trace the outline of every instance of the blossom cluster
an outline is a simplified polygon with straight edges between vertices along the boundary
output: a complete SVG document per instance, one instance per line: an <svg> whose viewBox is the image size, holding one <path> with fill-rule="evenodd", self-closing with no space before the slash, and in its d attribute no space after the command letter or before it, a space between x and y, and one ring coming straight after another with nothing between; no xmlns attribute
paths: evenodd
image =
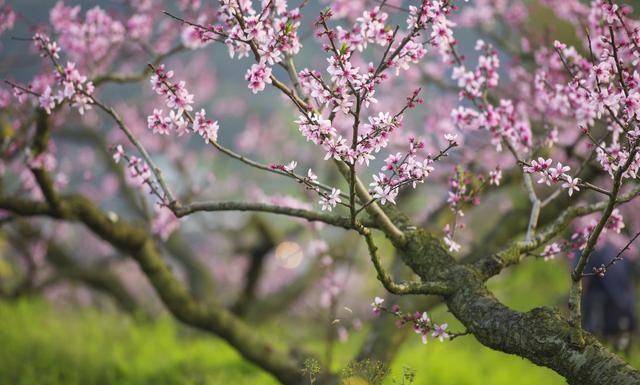
<svg viewBox="0 0 640 385"><path fill-rule="evenodd" d="M266 83L270 83L271 66L282 62L286 55L296 55L302 47L296 33L300 23L301 16L299 8L287 9L286 1L263 2L263 7L259 12L250 1L221 0L217 15L220 24L210 24L206 25L193 23L186 26L183 35L183 41L189 48L196 48L204 46L213 41L223 40L227 46L230 56L239 58L248 57L252 52L259 63L253 65L247 72L245 77L253 94L262 91Z"/></svg>
<svg viewBox="0 0 640 385"><path fill-rule="evenodd" d="M88 65L103 65L107 56L113 51L116 46L125 40L126 27L119 21L114 19L104 10L97 6L87 11L83 21L80 15L80 6L67 6L60 0L56 4L50 12L50 21L53 28L59 37L60 45L73 61L80 63L81 67Z"/></svg>
<svg viewBox="0 0 640 385"><path fill-rule="evenodd" d="M144 160L138 157L131 155L127 155L121 145L117 145L112 150L113 154L112 156L115 162L118 163L122 160L126 160L129 171L129 175L136 185L140 186L147 185L150 189L150 191L153 190L152 174L150 168Z"/></svg>
<svg viewBox="0 0 640 385"><path fill-rule="evenodd" d="M127 160L128 161L127 166L129 170L130 176L136 183L136 184L141 186L146 185L151 189L153 188L152 183L153 183L151 170L146 162L140 158L135 156L129 156Z"/></svg>
<svg viewBox="0 0 640 385"><path fill-rule="evenodd" d="M127 176L128 183L138 188L145 187L147 193L155 195L159 200L158 204L163 207L165 206L165 196L161 191L150 167L145 160L134 155L128 155L124 150L123 145L117 145L110 148L114 162L117 164L122 160L126 161L126 167L128 171ZM159 214L165 215L167 214L157 210Z"/></svg>
<svg viewBox="0 0 640 385"><path fill-rule="evenodd" d="M349 31L340 26L335 29L329 28L328 21L333 15L330 9L322 13L317 24L321 27L318 33L319 37L327 37L323 48L331 54L327 59L327 71L331 79L331 86L321 79L320 72L305 69L298 74L302 89L321 105L330 104L333 110L348 114L359 98L361 104L368 108L370 103L376 103L374 86L387 78L383 71L388 68L395 69L397 76L401 69L407 70L411 64L418 63L426 53L424 45L416 41L421 32L426 26L427 22L436 19L435 14L444 15L437 10L442 6L440 2L423 1L421 8L431 18L410 25L405 38L400 40L386 22L389 15L378 6L369 11L365 10ZM354 63L355 52L363 52L371 43L386 48L387 52L377 67L370 61L365 71Z"/></svg>
<svg viewBox="0 0 640 385"><path fill-rule="evenodd" d="M322 194L320 202L323 212L325 210L331 211L335 206L341 202L340 196L341 192L340 189L332 188L331 193L327 194Z"/></svg>
<svg viewBox="0 0 640 385"><path fill-rule="evenodd" d="M324 45L326 51L331 51L334 55L328 58L329 64L328 72L332 75L332 81L336 77L348 79L350 76L354 86L364 85L374 81L379 81L387 77L378 70L373 71L373 63L369 63L369 73L360 73L359 68L351 63L355 51L362 52L371 44L381 47L387 47L397 54L383 58L387 60L383 63L386 67L395 69L395 74L399 75L401 69L406 71L411 64L418 63L425 55L427 51L423 45L413 39L426 26L426 22L409 26L408 36L401 42L395 39L393 28L386 24L389 15L377 6L370 11L364 10L361 17L356 18L350 31L338 25L335 30L328 28L327 21L334 16L332 12L328 11L322 14L318 23L324 27L324 31L318 32L319 36L327 36L330 42ZM427 7L427 2L423 2L423 7Z"/></svg>
<svg viewBox="0 0 640 385"><path fill-rule="evenodd" d="M457 83L461 90L461 96L472 101L473 107L460 106L451 112L451 116L454 123L463 130L470 131L485 129L491 134L491 142L499 152L503 149L503 140L523 151L530 151L533 145L533 136L528 112L525 104L508 99L500 99L497 105L488 102L486 96L487 91L497 87L499 79L498 69L499 62L496 49L479 39L475 48L482 53L479 57L475 71L468 71L460 59L451 76Z"/></svg>
<svg viewBox="0 0 640 385"><path fill-rule="evenodd" d="M420 335L423 344L426 344L430 333L432 338L439 339L441 343L445 339L449 339L453 336L447 332L448 325L447 323L437 324L432 321L428 316L426 312L402 313L399 306L395 304L389 309L386 308L384 304L384 299L380 297L375 297L371 305L374 314L379 314L383 312L389 313L398 318L396 325L401 327L407 324L411 324L415 332Z"/></svg>
<svg viewBox="0 0 640 385"><path fill-rule="evenodd" d="M50 58L56 68L54 74L54 83L46 86L42 93L38 98L39 104L48 114L58 105L66 101L70 102L72 107L77 108L80 115L84 114L85 110L91 109L91 105L93 102L92 96L94 89L93 83L78 71L74 62L67 62L66 67L62 67L56 62L60 57L60 47L46 35L40 33L36 33L33 38L34 44L42 56Z"/></svg>
<svg viewBox="0 0 640 385"><path fill-rule="evenodd" d="M227 35L225 42L232 57L237 54L239 58L249 55L252 47L246 42L251 41L255 46L262 60L270 65L274 65L284 60L284 55L296 55L302 47L297 35L297 31L300 25L301 14L299 8L287 9L286 2L276 1L276 6L272 9L263 1L263 8L259 14L250 1L239 2L231 0L221 0L220 17L225 26Z"/></svg>
<svg viewBox="0 0 640 385"><path fill-rule="evenodd" d="M476 41L476 50L484 52L478 57L478 63L474 71L468 71L463 64L453 68L452 79L457 81L459 86L466 96L473 98L480 98L486 90L497 87L499 79L498 68L499 70L499 61L497 52L493 47L482 40Z"/></svg>
<svg viewBox="0 0 640 385"><path fill-rule="evenodd" d="M551 159L545 159L539 156L538 160L532 160L530 165L524 167L523 170L527 173L540 173L542 177L538 181L538 183L544 183L549 186L553 182L557 182L566 175L565 173L570 170L570 166L562 165L559 161L556 167L551 167L553 162Z"/></svg>
<svg viewBox="0 0 640 385"><path fill-rule="evenodd" d="M365 130L362 135L358 137L358 145L355 149L347 143L347 139L341 136L330 120L325 118L318 114L300 116L296 122L299 126L299 130L306 139L317 145L322 146L326 153L325 160L330 159L343 160L350 163L369 164L370 160L375 159L372 153L377 153L383 148L387 146L390 133L400 126L400 120L396 117L392 117L387 113L381 113L376 117L369 117L369 124L364 125Z"/></svg>
<svg viewBox="0 0 640 385"><path fill-rule="evenodd" d="M301 177L294 172L298 162L293 161L286 165L277 164L271 166L272 169L281 171L288 175L300 183L304 185L307 190L313 191L319 195L320 199L319 203L323 211L332 211L337 205L341 203L341 190L332 187L330 192L319 187L317 175L313 171L312 169L308 169L306 177Z"/></svg>
<svg viewBox="0 0 640 385"><path fill-rule="evenodd" d="M403 32L395 31L387 23L389 16L380 6L362 12L349 29L339 26L331 28L328 23L333 16L331 9L322 12L316 24L318 28L317 37L324 38L324 48L329 54L326 71L330 80L325 81L319 71L304 69L297 74L297 97L309 96L306 106L289 94L301 113L296 122L303 136L325 150L325 158L343 161L352 166L369 164L375 154L387 146L392 133L401 126L403 111L422 102L415 92L408 100L407 106L396 116L384 111L368 118L368 123L359 125L361 111L377 101L375 87L386 79L385 70L390 68L399 71L419 62L426 53L425 43L419 37L432 24L431 37L427 43L448 50L455 41L451 29L454 24L447 17L452 8L450 2L423 0L418 7L412 7L407 22L408 30ZM285 2L263 3L260 12L248 1L235 2L223 0L217 15L217 24L188 23L190 39L200 39L200 46L214 40L224 40L232 57L247 57L252 53L256 61L244 76L252 93L258 93L274 81L271 66L282 62L287 55L294 55L300 48L297 32L301 15L299 9L287 10ZM371 192L381 203L394 202L400 186L410 183L414 187L433 171L431 155L418 157L417 152L425 147L421 141L410 138L408 154L388 156L382 173L374 176ZM370 62L364 71L356 61L357 53L363 52L370 44L385 48L385 53L377 66ZM337 128L336 119L340 115L355 117L353 138L349 139ZM167 133L171 120L158 113L150 117L150 127L154 132ZM332 209L340 200L340 190L335 189L320 196L323 210ZM321 112L329 105L329 116Z"/></svg>
<svg viewBox="0 0 640 385"><path fill-rule="evenodd" d="M597 224L596 219L591 219L586 225L574 231L568 240L564 240L557 242L553 242L545 246L540 256L546 261L556 258L554 257L562 252L575 253L585 249L587 243ZM625 227L624 220L621 211L617 208L612 211L612 212L605 225L603 232L611 231L619 235Z"/></svg>
<svg viewBox="0 0 640 385"><path fill-rule="evenodd" d="M409 15L407 19L408 28L422 28L429 22L433 23L430 38L431 45L437 48L444 62L450 61L451 57L451 48L456 42L451 28L456 24L447 17L453 8L448 0L423 1L419 7L413 6L409 6Z"/></svg>
<svg viewBox="0 0 640 385"><path fill-rule="evenodd" d="M566 172L571 170L570 166L557 162L556 166L552 167L553 160L540 157L536 160L532 160L530 164L523 167L523 171L530 174L537 173L540 175L540 179L538 179L537 183L543 183L549 186L553 183L557 183L561 181L564 181L561 186L568 190L568 195L571 196L576 191L580 191L580 185L581 181L579 177L574 178Z"/></svg>
<svg viewBox="0 0 640 385"><path fill-rule="evenodd" d="M398 153L392 154L387 157L381 173L373 176L374 181L370 184L374 198L379 199L380 204L384 204L388 201L395 204L395 198L399 192L399 188L405 185L411 185L415 188L418 183L423 183L424 181L434 169L431 154L424 158L418 158L418 150L424 149L424 143L413 137L409 137L409 148L407 154ZM391 172L390 176L383 172Z"/></svg>
<svg viewBox="0 0 640 385"><path fill-rule="evenodd" d="M126 23L127 35L131 37L132 39L140 41L145 41L151 36L153 28L153 21L152 16L148 13L137 13L130 16Z"/></svg>
<svg viewBox="0 0 640 385"><path fill-rule="evenodd" d="M15 23L16 16L15 12L11 6L7 4L4 4L4 0L0 0L0 33L1 35L4 31L12 29Z"/></svg>
<svg viewBox="0 0 640 385"><path fill-rule="evenodd" d="M341 26L336 26L336 36L340 44L345 44L356 49L361 52L370 44L375 44L381 46L386 46L391 40L393 36L393 31L385 25L389 15L381 10L380 6L376 6L370 11L364 10L359 18L357 17L351 29L345 29Z"/></svg>
<svg viewBox="0 0 640 385"><path fill-rule="evenodd" d="M159 109L154 109L153 114L147 117L147 123L148 127L154 133L162 135L169 135L171 131L175 131L179 137L188 131L187 130L190 122L192 131L201 136L207 143L216 141L219 128L218 122L206 117L206 111L203 109L195 113L195 118L188 113L193 110L194 99L194 95L188 92L184 81L172 82L174 71L170 70L166 70L164 64L154 68L154 73L150 79L151 84L154 91L165 99L166 106L170 109L169 116L163 115L163 110Z"/></svg>
<svg viewBox="0 0 640 385"><path fill-rule="evenodd" d="M157 235L163 240L167 240L170 235L179 225L179 220L171 210L164 204L164 200L158 189L157 183L155 181L149 165L141 158L131 155L126 154L122 145L116 145L111 149L112 153L112 157L116 164L122 160L126 160L126 166L128 170L128 179L134 186L141 187L146 186L148 193L157 195L160 200L155 206L155 215L152 221L151 226L152 233Z"/></svg>
<svg viewBox="0 0 640 385"><path fill-rule="evenodd" d="M300 131L307 140L323 147L325 151L325 160L330 159L342 160L352 165L367 165L375 158L374 154L387 147L392 133L402 126L402 113L409 108L413 108L423 100L418 97L418 89L407 99L407 103L401 112L393 116L386 112L379 112L377 116L370 116L367 123L363 124L355 142L349 145L347 139L341 136L333 125L332 121L323 117L317 113L312 115L301 115L297 121ZM410 184L415 188L418 183L422 183L425 179L434 169L432 165L434 161L430 154L419 155L419 151L424 149L424 143L411 135L408 140L409 148L406 154L398 153L392 154L387 157L380 173L373 175L374 182L370 185L372 194L384 205L387 201L394 203L400 187ZM449 149L457 145L453 136L449 141L449 146L440 156L444 155ZM316 79L315 75L308 78ZM391 172L390 176L384 172Z"/></svg>
<svg viewBox="0 0 640 385"><path fill-rule="evenodd" d="M321 109L330 105L331 115L327 118L317 113L303 113L296 122L306 139L323 147L326 153L325 159L341 160L351 164L368 164L380 150L387 146L391 134L401 126L403 110L395 115L380 111L377 116L368 116L368 123L364 124L351 142L342 136L334 126L335 114L354 115L363 107L368 108L371 103L376 103L375 86L387 78L384 74L385 68L407 69L410 63L417 63L426 53L424 46L414 41L427 24L444 17L441 7L446 7L440 2L423 1L419 9L414 9L412 14L416 19L409 22L409 30L406 37L400 41L395 39L396 34L385 24L389 15L378 7L363 12L349 31L339 26L334 30L329 27L328 20L333 16L330 10L322 13L317 24L321 27L318 36L326 37L325 50L330 52L327 69L331 82L324 81L318 71L304 69L298 75L301 89L315 101ZM381 174L374 176L373 191L382 202L394 201L398 185L413 181L414 188L417 181L422 181L433 169L430 158L418 160L415 155L424 146L419 140L411 139L408 155L392 155L387 160L384 170L393 172L392 177ZM369 63L366 71L362 71L353 61L355 51L362 52L371 43L388 49L379 66ZM422 101L415 92L408 100L408 108L413 107Z"/></svg>
<svg viewBox="0 0 640 385"><path fill-rule="evenodd" d="M257 64L253 64L251 68L246 72L245 78L249 84L249 89L255 94L261 91L263 91L266 85L272 83L271 76L272 69L264 63L259 63Z"/></svg>
<svg viewBox="0 0 640 385"><path fill-rule="evenodd" d="M332 87L323 79L318 71L313 71L305 68L297 74L302 91L312 97L319 107L330 106L332 112L340 112L346 115L352 113L356 104L357 94L360 98L361 103L365 108L378 101L375 96L375 69L372 62L368 64L367 72L361 73L360 67L356 66L349 61L350 53L343 52L328 58L327 72L331 77Z"/></svg>
<svg viewBox="0 0 640 385"><path fill-rule="evenodd" d="M180 118L186 110L188 112L193 110L194 95L189 93L183 80L176 83L172 83L170 82L174 75L174 71L165 69L164 65L160 65L155 69L153 74L150 79L152 89L159 95L164 97L167 107L176 110L176 116L177 114Z"/></svg>
<svg viewBox="0 0 640 385"><path fill-rule="evenodd" d="M556 41L552 51L540 51L536 57L538 68L535 74L535 90L536 104L545 106L548 111L561 117L574 119L583 134L588 137L596 154L596 159L604 170L613 176L617 170L624 167L623 178L635 178L640 168L640 156L637 150L640 133L637 117L640 112L640 75L635 68L640 56L638 23L628 18L628 8L620 8L605 1L595 0L590 8L582 10L588 22L587 58L581 54L581 50ZM594 136L600 121L606 125L609 140L605 141Z"/></svg>

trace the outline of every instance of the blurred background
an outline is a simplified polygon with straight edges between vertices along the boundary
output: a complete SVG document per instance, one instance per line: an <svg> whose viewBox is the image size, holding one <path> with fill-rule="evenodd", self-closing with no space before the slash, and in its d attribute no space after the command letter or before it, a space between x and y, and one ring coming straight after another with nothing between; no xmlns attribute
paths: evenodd
<svg viewBox="0 0 640 385"><path fill-rule="evenodd" d="M383 384L397 384L407 370L415 371L415 384L564 384L565 380L550 370L536 366L520 358L487 349L470 336L424 345L409 327L396 329L391 320L382 321L369 310L372 297L385 295L367 259L364 243L337 230L260 214L219 213L199 214L182 221L178 229L141 194L126 187L126 176L112 170L107 146L123 142L113 124L92 114L80 119L59 119L56 134L59 167L67 173L66 191L80 191L100 202L101 207L129 219L142 221L166 242L163 252L194 295L217 306L228 307L258 330L284 346L299 346L329 360L335 369L346 367L354 357L382 359L391 371ZM15 385L277 384L276 380L245 360L222 340L181 325L166 312L134 262L122 256L80 226L38 219L0 228L0 285L6 293L28 281L29 290L0 298L0 384ZM243 78L249 64L230 60L225 46L212 45L203 50L182 53L165 61L220 123L220 141L263 162L284 164L294 159L312 167L328 184L339 179L335 171L315 163L323 154L304 142L293 122L296 116L275 90L268 88L256 98L247 89ZM204 150L200 140L180 139L179 145L146 133L146 117L158 103L146 79L134 84L107 84L101 94L144 139L145 146L168 172L169 181L186 197L244 198L317 208L317 199L300 193L300 187L245 167L230 159ZM628 251L617 280L621 285L604 284L592 301L594 332L635 366L640 368L640 340L632 325L638 305L637 248ZM565 306L569 285L570 255L551 260L529 259L488 282L495 295L510 307L524 311L540 306ZM0 36L0 78L27 84L42 68L42 62L23 40L47 22L54 0L7 0L17 13L15 28ZM488 251L505 236L496 229L522 226L501 216L528 205L519 184L507 182L500 192L467 214L463 256ZM429 78L416 73L404 80L409 84L421 82L433 98L406 123L425 136L429 124L446 125L447 116L438 116L439 108L456 104L455 91L444 96L448 74L425 65ZM425 186L406 196L404 208L439 232L452 216L442 205L447 191L445 183ZM457 30L461 52L471 52L477 38L508 44L499 49L501 60L510 61L508 28L473 25ZM529 0L527 25L553 32L555 38L571 43L577 41L572 27L556 18L545 6ZM327 2L311 0L305 9L305 53L296 59L298 68L322 68L326 59L308 26ZM448 323L450 331L464 330L450 314L433 299L390 298L387 303L400 303L405 310L428 311L432 319ZM153 56L132 41L111 66L116 72L135 73ZM68 0L65 4L82 6L82 13L96 5L125 20L133 2L113 0ZM604 321L602 301L608 295L627 298L622 305L626 325L618 325L619 318ZM398 340L366 351L373 328L385 327ZM390 246L379 239L386 261L394 259ZM509 0L487 0L488 8L508 6ZM376 2L367 1L344 12L357 13ZM179 30L164 42L164 49L179 41ZM155 11L158 25L173 22ZM180 7L169 2L166 9L180 14ZM392 96L380 95L381 102L393 105ZM405 17L400 11L391 16L400 23ZM450 165L467 160L453 156ZM630 238L625 233L616 245ZM426 117L431 109L435 120ZM397 275L408 274L398 267Z"/></svg>

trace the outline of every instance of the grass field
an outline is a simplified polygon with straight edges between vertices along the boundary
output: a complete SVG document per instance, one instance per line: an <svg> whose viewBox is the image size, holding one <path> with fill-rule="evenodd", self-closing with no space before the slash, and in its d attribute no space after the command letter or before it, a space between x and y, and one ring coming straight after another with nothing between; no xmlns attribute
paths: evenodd
<svg viewBox="0 0 640 385"><path fill-rule="evenodd" d="M11 303L0 303L0 385L171 385L194 384L267 385L276 384L275 380L257 368L242 360L235 351L219 340L181 327L168 317L152 321L138 319L112 312L103 312L88 308L55 308L41 301L30 300ZM565 384L564 380L550 370L534 366L524 359L485 349L471 337L462 337L451 342L430 342L424 347L417 337L411 339L404 347L392 367L392 375L385 384L392 384L392 376L398 377L405 366L416 370L416 384L423 385L476 384L505 385L546 385ZM533 261L527 269L516 271L492 284L500 297L511 306L523 309L540 304L564 291L564 273L560 264L544 264ZM338 346L337 359L348 359L367 330L354 336L351 343ZM450 321L453 329L460 327L441 308L432 315ZM640 354L633 354L630 360L636 365L640 364ZM309 341L310 348L321 346L318 341ZM282 330L272 330L274 335L283 334Z"/></svg>

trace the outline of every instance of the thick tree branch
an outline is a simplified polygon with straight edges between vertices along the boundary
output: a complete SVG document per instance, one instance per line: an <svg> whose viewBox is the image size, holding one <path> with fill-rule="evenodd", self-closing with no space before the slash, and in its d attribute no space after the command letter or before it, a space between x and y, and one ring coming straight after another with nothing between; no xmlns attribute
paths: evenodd
<svg viewBox="0 0 640 385"><path fill-rule="evenodd" d="M547 308L537 308L525 313L518 312L508 308L498 301L483 285L481 276L473 269L463 266L451 270L451 278L455 285L454 294L446 299L449 309L481 343L490 348L524 357L536 364L550 368L564 376L571 385L615 385L640 384L640 372L606 349L592 336L572 326L560 314L558 310Z"/></svg>
<svg viewBox="0 0 640 385"><path fill-rule="evenodd" d="M45 215L66 220L82 222L97 235L118 249L132 256L138 263L162 300L172 314L181 321L191 326L209 331L220 336L248 359L272 374L282 382L288 384L296 384L301 382L300 371L301 363L267 341L264 336L259 335L250 327L222 307L211 307L191 297L183 284L178 281L160 255L151 236L140 226L120 220L114 221L91 202L82 196L74 195L62 198L61 203L64 208L61 212L53 210L46 203L14 198L0 197L0 207L21 216Z"/></svg>
<svg viewBox="0 0 640 385"><path fill-rule="evenodd" d="M481 343L493 349L527 358L536 364L549 367L565 377L571 385L632 384L640 384L640 372L606 349L592 336L571 325L557 310L546 308L539 308L523 313L510 309L497 300L484 285L485 277L482 271L471 265L452 263L453 259L443 248L439 240L430 234L419 229L413 232L407 232L408 240L407 245L403 250L403 261L415 271L423 281L430 281L435 277L447 282L451 290L451 294L444 296L448 308Z"/></svg>
<svg viewBox="0 0 640 385"><path fill-rule="evenodd" d="M366 241L370 256L377 273L377 278L390 293L398 295L417 294L422 294L426 295L430 294L443 296L450 294L450 289L446 282L442 281L425 281L395 282L388 271L387 272L382 263L378 254L378 249L374 242L371 232L364 228L363 235Z"/></svg>
<svg viewBox="0 0 640 385"><path fill-rule="evenodd" d="M522 260L523 256L548 242L567 228L573 219L600 211L604 209L608 206L609 201L603 201L585 206L578 206L567 208L550 224L541 231L531 240L518 241L513 243L501 251L491 256L479 260L472 263L479 269L485 280L495 275L499 274L501 270L510 266L518 263ZM626 203L636 197L640 194L640 186L637 186L628 192L620 196L615 202L616 206Z"/></svg>

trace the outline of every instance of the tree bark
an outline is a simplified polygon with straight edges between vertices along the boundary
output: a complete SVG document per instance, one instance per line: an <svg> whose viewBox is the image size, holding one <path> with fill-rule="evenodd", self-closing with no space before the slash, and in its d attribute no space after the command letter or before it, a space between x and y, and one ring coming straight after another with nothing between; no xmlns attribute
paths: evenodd
<svg viewBox="0 0 640 385"><path fill-rule="evenodd" d="M496 299L486 287L483 274L471 265L455 264L437 237L420 230L408 233L409 241L402 259L425 281L436 279L445 279L451 286L453 293L445 298L445 302L452 313L480 343L495 350L517 355L525 358L538 365L547 367L564 376L570 385L621 385L640 384L640 372L600 344L597 339L583 330L570 325L557 309L543 307L522 313L509 308Z"/></svg>
<svg viewBox="0 0 640 385"><path fill-rule="evenodd" d="M82 222L99 237L110 243L116 248L132 257L138 263L166 307L177 319L190 326L213 333L226 341L248 360L271 374L284 384L298 385L304 383L301 371L304 355L293 355L278 348L251 327L222 307L210 306L193 298L183 284L179 282L159 253L151 236L140 226L121 220L114 221L86 198L76 195L56 197L58 205L54 208L43 202L37 202L14 198L0 198L0 207L23 216L31 216L42 215L60 219Z"/></svg>

